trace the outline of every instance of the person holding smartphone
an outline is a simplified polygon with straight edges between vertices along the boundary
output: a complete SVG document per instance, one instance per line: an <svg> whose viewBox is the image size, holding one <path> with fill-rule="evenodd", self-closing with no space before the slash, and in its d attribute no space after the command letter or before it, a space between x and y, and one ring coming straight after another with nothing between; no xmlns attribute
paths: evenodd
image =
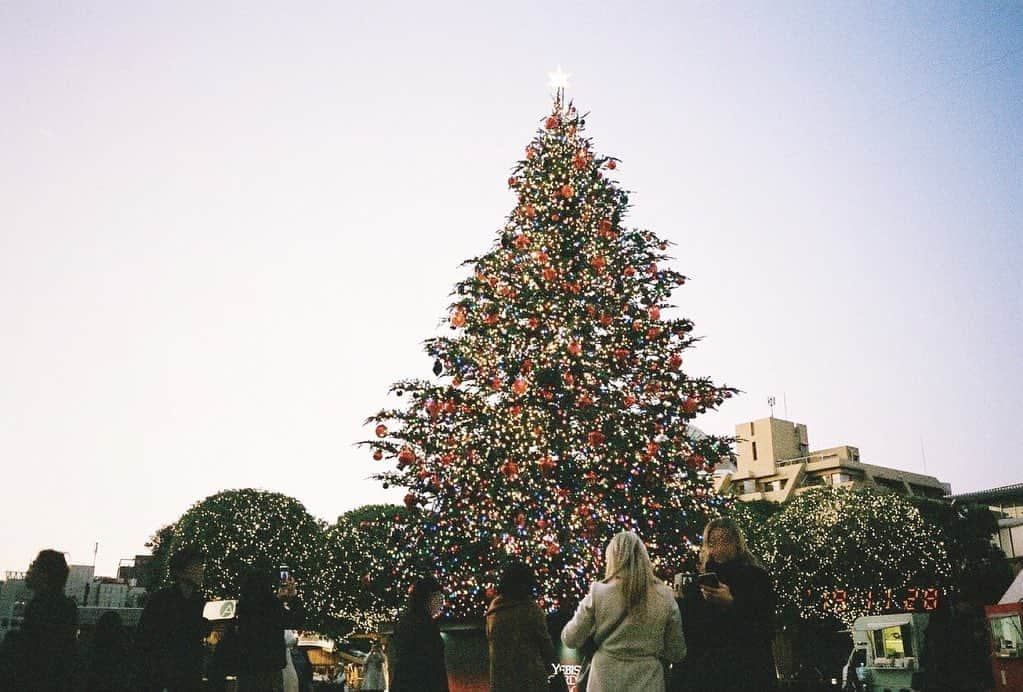
<svg viewBox="0 0 1023 692"><path fill-rule="evenodd" d="M705 528L700 553L700 573L695 580L681 587L679 603L685 637L689 645L689 657L673 670L670 692L759 692L776 688L776 674L771 646L774 630L775 595L771 579L748 549L743 532L733 519L725 517L711 520Z"/></svg>

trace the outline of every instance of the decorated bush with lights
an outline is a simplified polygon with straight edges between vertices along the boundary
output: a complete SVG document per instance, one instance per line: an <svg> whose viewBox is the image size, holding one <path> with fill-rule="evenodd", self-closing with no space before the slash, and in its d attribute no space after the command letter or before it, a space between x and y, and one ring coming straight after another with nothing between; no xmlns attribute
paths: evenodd
<svg viewBox="0 0 1023 692"><path fill-rule="evenodd" d="M775 580L781 618L787 622L839 619L849 626L856 617L889 611L934 610L948 587L950 566L939 530L926 523L913 505L896 494L867 487L859 489L816 488L801 494L768 520L767 530L761 533L765 566Z"/></svg>
<svg viewBox="0 0 1023 692"><path fill-rule="evenodd" d="M694 566L694 544L708 517L719 513L721 501L711 492L708 473L732 440L691 434L688 423L700 413L719 405L736 390L684 372L684 352L696 342L692 324L668 301L687 278L667 265L669 243L649 231L625 228L629 196L612 178L619 160L595 153L591 141L583 136L585 121L559 90L553 109L507 182L518 199L489 252L467 261L470 274L456 285L446 322L452 333L426 341L436 379L403 379L391 387L403 402L370 418L376 437L365 442L386 468L376 476L386 485L407 486L406 504L421 510L395 526L390 536L397 560L382 566L396 589L404 589L413 572L429 570L439 575L449 594L449 613L456 616L479 615L502 564L513 558L532 564L540 577L542 605L552 611L572 605L601 573L605 543L617 530L633 529L644 538L658 568L666 572Z"/></svg>
<svg viewBox="0 0 1023 692"><path fill-rule="evenodd" d="M206 558L204 590L209 598L237 598L242 575L250 568L262 569L270 573L283 564L289 565L303 598L315 600L316 578L322 561L323 528L296 499L277 493L253 489L223 491L199 501L183 514L174 527L169 554L184 546L200 547Z"/></svg>
<svg viewBox="0 0 1023 692"><path fill-rule="evenodd" d="M339 517L335 524L327 528L324 537L324 554L316 577L310 609L319 614L324 624L321 629L325 634L342 635L353 631L364 632L375 631L377 624L392 617L404 603L391 586L391 575L382 566L392 564L392 549L388 542L390 536L386 528L409 514L407 508L390 505L367 505L351 511Z"/></svg>

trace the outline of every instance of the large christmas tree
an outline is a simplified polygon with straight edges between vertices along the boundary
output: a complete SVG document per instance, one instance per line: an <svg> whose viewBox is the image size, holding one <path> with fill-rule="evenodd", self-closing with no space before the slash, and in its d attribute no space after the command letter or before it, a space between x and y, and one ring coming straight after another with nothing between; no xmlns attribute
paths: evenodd
<svg viewBox="0 0 1023 692"><path fill-rule="evenodd" d="M706 436L687 426L697 414L719 405L735 391L683 372L683 352L695 342L692 322L676 315L668 300L687 277L666 267L668 243L649 231L624 228L629 195L608 177L618 167L616 158L596 155L583 132L585 120L558 90L552 111L507 182L519 199L490 252L466 262L473 273L457 285L447 321L454 335L426 341L437 380L400 380L391 389L405 398L403 408L382 411L368 420L375 425L374 458L396 461L394 467L375 476L388 485L407 486L406 504L417 509L395 532L396 544L404 547L394 563L379 567L401 578L423 569L436 572L449 592L449 612L456 616L480 615L488 591L506 560L521 559L533 565L540 579L542 605L551 611L572 605L602 573L603 547L614 532L631 528L643 537L657 566L666 573L692 567L701 529L722 503L711 491L708 473L721 455L728 453L731 439Z"/></svg>

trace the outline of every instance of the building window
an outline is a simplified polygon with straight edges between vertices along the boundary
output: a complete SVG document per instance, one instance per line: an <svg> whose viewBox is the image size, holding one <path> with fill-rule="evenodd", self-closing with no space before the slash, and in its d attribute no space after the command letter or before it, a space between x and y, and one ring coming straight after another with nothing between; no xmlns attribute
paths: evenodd
<svg viewBox="0 0 1023 692"><path fill-rule="evenodd" d="M755 431L754 422L750 422L750 436L755 435Z"/></svg>
<svg viewBox="0 0 1023 692"><path fill-rule="evenodd" d="M754 479L743 480L743 494L748 494L753 493L757 491L756 482Z"/></svg>
<svg viewBox="0 0 1023 692"><path fill-rule="evenodd" d="M757 447L756 441L752 442L752 451L753 461L757 461L758 458Z"/></svg>

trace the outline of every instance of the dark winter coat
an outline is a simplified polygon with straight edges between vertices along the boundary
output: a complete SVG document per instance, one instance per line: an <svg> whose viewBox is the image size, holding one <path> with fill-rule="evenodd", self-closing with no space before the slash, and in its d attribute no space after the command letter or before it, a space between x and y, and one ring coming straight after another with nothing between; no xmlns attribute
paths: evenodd
<svg viewBox="0 0 1023 692"><path fill-rule="evenodd" d="M150 598L139 621L135 634L136 650L134 660L137 667L134 689L143 692L168 689L173 692L201 690L204 652L203 641L209 630L209 622L203 617L204 597L197 591L186 598L177 586L156 591Z"/></svg>
<svg viewBox="0 0 1023 692"><path fill-rule="evenodd" d="M555 661L555 651L548 629L544 613L532 599L509 599L499 595L491 603L486 614L486 633L488 637L491 692L548 692L548 678L552 671L551 663Z"/></svg>
<svg viewBox="0 0 1023 692"><path fill-rule="evenodd" d="M762 568L733 561L723 564L708 563L705 569L716 573L720 581L729 586L734 602L730 607L705 601L696 582L687 586L679 602L684 634L689 647L688 658L673 671L670 689L673 692L761 692L776 688L776 674L771 646L775 597L770 577Z"/></svg>
<svg viewBox="0 0 1023 692"><path fill-rule="evenodd" d="M300 599L295 598L285 607L275 595L269 592L263 600L240 600L237 607L239 654L239 671L241 675L281 671L286 665L284 634L284 629L300 629L306 616Z"/></svg>
<svg viewBox="0 0 1023 692"><path fill-rule="evenodd" d="M388 657L391 680L389 692L449 692L444 653L444 645L438 626L425 610L407 610L398 621L388 649Z"/></svg>
<svg viewBox="0 0 1023 692"><path fill-rule="evenodd" d="M0 665L0 690L16 690L20 692L62 692L73 688L74 668L77 657L77 607L73 600L59 593L39 593L26 606L20 631L10 633L4 641L2 657L4 661Z"/></svg>

